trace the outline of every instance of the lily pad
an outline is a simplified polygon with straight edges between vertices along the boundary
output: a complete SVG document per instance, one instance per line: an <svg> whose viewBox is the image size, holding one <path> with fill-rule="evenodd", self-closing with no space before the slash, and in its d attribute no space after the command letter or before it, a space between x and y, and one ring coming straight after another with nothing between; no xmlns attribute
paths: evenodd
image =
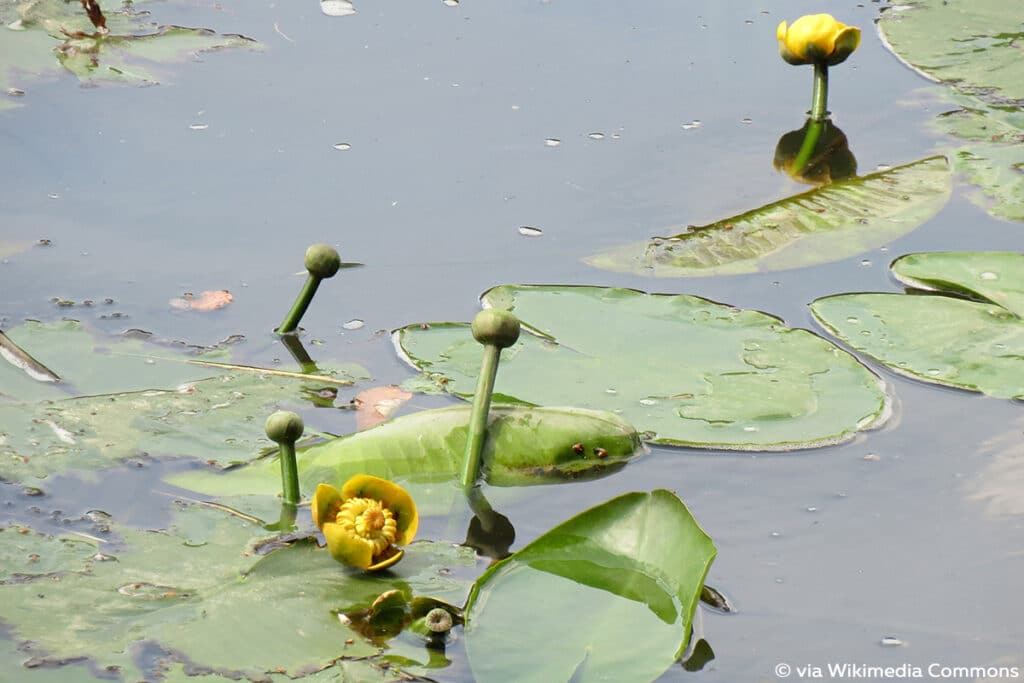
<svg viewBox="0 0 1024 683"><path fill-rule="evenodd" d="M932 217L948 200L951 190L951 178L946 158L937 156L860 177L841 180L704 226L689 226L685 232L627 245L584 259L588 264L604 269L660 277L704 276L790 269L839 260L875 248L911 231Z"/></svg>
<svg viewBox="0 0 1024 683"><path fill-rule="evenodd" d="M165 63L185 61L202 52L233 47L257 47L259 43L247 37L231 34L219 34L207 29L157 25L151 22L148 12L136 12L130 3L116 10L108 6L104 18L105 28L94 25L80 3L57 0L33 0L29 2L0 2L0 87L5 91L18 84L24 90L23 79L40 77L58 72L62 67L85 81L92 83L107 81L146 84L159 83L155 67ZM0 109L17 104L15 97L0 99Z"/></svg>
<svg viewBox="0 0 1024 683"><path fill-rule="evenodd" d="M1024 398L1024 263L1024 254L1009 252L950 252L908 255L896 260L891 267L897 278L913 286L934 290L945 296L872 293L837 295L816 300L811 306L812 313L824 327L854 349L877 360L895 372L928 382L975 391L1002 398Z"/></svg>
<svg viewBox="0 0 1024 683"><path fill-rule="evenodd" d="M66 322L54 324L28 323L10 331L9 337L61 375L63 383L39 382L19 368L0 361L0 385L5 395L0 395L0 480L24 481L71 469L98 469L138 455L190 457L224 467L251 460L270 442L264 437L263 422L275 405L300 398L305 387L321 388L316 382L240 370L225 372L187 363L189 356L131 338L95 339L78 323ZM365 378L364 369L339 363L336 377ZM224 359L226 352L216 351L201 356Z"/></svg>
<svg viewBox="0 0 1024 683"><path fill-rule="evenodd" d="M974 202L996 217L1008 220L1024 221L1024 126L1024 111L1014 108L977 107L960 109L940 115L936 120L939 128L946 133L968 141L965 145L950 151L953 168L980 189L967 195Z"/></svg>
<svg viewBox="0 0 1024 683"><path fill-rule="evenodd" d="M682 655L689 639L690 627L706 574L717 552L710 538L702 531L684 505L672 492L657 490L650 493L629 493L597 506L556 527L489 570L474 583L466 609L466 649L476 681L649 681L658 677ZM523 656L542 652L544 656Z"/></svg>
<svg viewBox="0 0 1024 683"><path fill-rule="evenodd" d="M502 285L484 293L483 306L513 311L532 334L523 334L515 345L504 351L496 385L496 401L509 400L548 405L569 405L614 411L641 430L654 443L734 450L792 450L842 442L861 430L880 424L889 414L889 400L880 379L844 351L806 330L787 328L781 320L761 312L738 309L688 295L649 294L635 290L593 287ZM482 351L470 336L467 324L409 325L395 332L396 346L408 361L458 397L469 398L475 390Z"/></svg>
<svg viewBox="0 0 1024 683"><path fill-rule="evenodd" d="M146 642L168 653L168 657L217 674L265 681L269 672L298 676L325 668L339 657L364 657L381 651L338 620L336 612L370 604L377 595L394 588L461 601L469 582L455 578L452 570L476 566L472 550L427 542L414 543L406 548L406 557L392 572L380 575L347 572L312 541L299 541L260 558L250 551L253 541L266 533L260 528L215 510L186 507L177 516L190 531L181 536L178 524L163 534L120 528L126 547L107 561L92 559L57 576L0 585L5 620L17 641L27 641L32 655L56 661L87 657L99 667L130 666L130 652ZM8 534L0 532L0 544L5 544Z"/></svg>
<svg viewBox="0 0 1024 683"><path fill-rule="evenodd" d="M490 411L487 436L483 448L484 478L492 485L506 486L555 483L612 473L643 449L635 429L614 415L598 411L569 408L531 408L494 405ZM446 494L457 490L449 486L430 486L454 482L461 474L471 406L462 405L405 415L362 432L351 434L299 451L297 459L301 488L309 496L322 481L339 485L356 474L366 474L421 487L409 489L421 507L429 499L454 499ZM254 494L274 494L280 491L280 467L276 459L269 459L219 475L198 470L171 476L168 483L209 495L228 496Z"/></svg>
<svg viewBox="0 0 1024 683"><path fill-rule="evenodd" d="M951 85L961 91L998 104L1021 104L1024 100L1024 62L1021 58L1021 40L1024 35L1024 22L1018 5L1000 0L972 0L968 2L949 2L945 0L902 0L898 5L884 9L877 24L883 39L894 53L907 65L933 80Z"/></svg>

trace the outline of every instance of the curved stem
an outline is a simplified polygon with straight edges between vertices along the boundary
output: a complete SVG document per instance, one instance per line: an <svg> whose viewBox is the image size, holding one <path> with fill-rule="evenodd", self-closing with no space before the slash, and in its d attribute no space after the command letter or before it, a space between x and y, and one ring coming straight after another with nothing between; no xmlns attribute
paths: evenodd
<svg viewBox="0 0 1024 683"><path fill-rule="evenodd" d="M814 80L811 113L811 121L825 121L828 117L827 103L828 91L828 66L823 62L814 62Z"/></svg>
<svg viewBox="0 0 1024 683"><path fill-rule="evenodd" d="M808 125L807 131L797 155L794 160L792 168L792 173L799 174L807 165L814 153L826 125L826 121L819 121L811 119Z"/></svg>
<svg viewBox="0 0 1024 683"><path fill-rule="evenodd" d="M484 348L484 354L481 369L470 418L461 482L464 489L472 487L479 477L482 449L486 434L486 426L501 350L493 344L486 344Z"/></svg>
<svg viewBox="0 0 1024 683"><path fill-rule="evenodd" d="M280 444L280 457L283 500L285 504L296 505L300 502L301 498L298 476L294 443L285 442Z"/></svg>
<svg viewBox="0 0 1024 683"><path fill-rule="evenodd" d="M302 317L306 311L316 292L321 280L313 275L309 275L295 302L282 323L275 331L279 334L287 334L293 332L297 327Z"/></svg>

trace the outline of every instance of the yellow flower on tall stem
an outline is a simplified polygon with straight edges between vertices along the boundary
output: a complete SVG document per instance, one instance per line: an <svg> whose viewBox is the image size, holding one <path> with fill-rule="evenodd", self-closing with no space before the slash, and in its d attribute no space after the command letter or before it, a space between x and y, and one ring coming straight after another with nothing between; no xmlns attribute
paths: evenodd
<svg viewBox="0 0 1024 683"><path fill-rule="evenodd" d="M414 538L418 525L418 514L412 497L401 487L390 481L368 475L357 475L346 482L340 491L332 485L321 483L314 494L311 506L313 521L323 533L330 553L338 562L362 569L373 571L390 567L400 560L404 553L399 547L407 544Z"/></svg>
<svg viewBox="0 0 1024 683"><path fill-rule="evenodd" d="M827 104L828 68L846 60L859 45L861 36L860 28L842 24L828 14L804 15L789 25L784 20L776 27L780 54L787 63L795 65L810 64L814 66L814 88L811 112L811 121L823 121L828 117Z"/></svg>

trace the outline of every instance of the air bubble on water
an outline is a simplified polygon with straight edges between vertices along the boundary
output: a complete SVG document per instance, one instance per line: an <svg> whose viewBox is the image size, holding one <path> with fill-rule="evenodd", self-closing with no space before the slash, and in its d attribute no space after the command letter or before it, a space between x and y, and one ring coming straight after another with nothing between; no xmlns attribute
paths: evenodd
<svg viewBox="0 0 1024 683"><path fill-rule="evenodd" d="M443 4L446 6L450 7L454 7L459 5L459 0L443 0Z"/></svg>
<svg viewBox="0 0 1024 683"><path fill-rule="evenodd" d="M560 139L553 138L549 138L544 141L545 146L550 147L558 147L561 143Z"/></svg>
<svg viewBox="0 0 1024 683"><path fill-rule="evenodd" d="M55 200L60 198L60 194L56 193L48 193L48 198L53 199Z"/></svg>
<svg viewBox="0 0 1024 683"><path fill-rule="evenodd" d="M617 140L621 139L621 135L617 133L611 135L611 139L616 140Z"/></svg>
<svg viewBox="0 0 1024 683"><path fill-rule="evenodd" d="M352 146L350 143L342 142L333 145L333 149L341 151L346 151L351 150Z"/></svg>
<svg viewBox="0 0 1024 683"><path fill-rule="evenodd" d="M601 132L593 132L589 134L588 133L588 138L596 140L600 140L605 138L605 134Z"/></svg>
<svg viewBox="0 0 1024 683"><path fill-rule="evenodd" d="M759 431L759 427L758 427L754 425L749 425L744 427L743 426L743 431L748 432L755 432Z"/></svg>
<svg viewBox="0 0 1024 683"><path fill-rule="evenodd" d="M896 647L904 645L904 641L901 640L893 636L883 636L880 640L880 645L887 647Z"/></svg>
<svg viewBox="0 0 1024 683"><path fill-rule="evenodd" d="M741 119L741 123L745 125L749 125L753 122L751 118L747 117Z"/></svg>
<svg viewBox="0 0 1024 683"><path fill-rule="evenodd" d="M873 264L872 263L870 259L862 259L859 264L863 267L869 267Z"/></svg>
<svg viewBox="0 0 1024 683"><path fill-rule="evenodd" d="M818 508L815 506L807 506L806 509L807 512L817 512Z"/></svg>
<svg viewBox="0 0 1024 683"><path fill-rule="evenodd" d="M205 130L209 128L208 124L204 123L194 123L189 125L189 129L196 131Z"/></svg>
<svg viewBox="0 0 1024 683"><path fill-rule="evenodd" d="M531 237L538 237L543 235L543 230L539 228L530 226L522 226L518 228L519 234L524 236Z"/></svg>
<svg viewBox="0 0 1024 683"><path fill-rule="evenodd" d="M646 406L652 406L658 404L658 400L654 399L646 398L639 401L640 404Z"/></svg>
<svg viewBox="0 0 1024 683"><path fill-rule="evenodd" d="M859 325L861 321L860 320L859 318L852 316L846 318L846 322L850 324L855 324Z"/></svg>
<svg viewBox="0 0 1024 683"><path fill-rule="evenodd" d="M320 4L322 13L329 16L334 16L338 17L354 15L356 12L353 3L348 0L321 0Z"/></svg>
<svg viewBox="0 0 1024 683"><path fill-rule="evenodd" d="M980 273L979 277L984 280L996 280L999 278L998 274L990 271Z"/></svg>
<svg viewBox="0 0 1024 683"><path fill-rule="evenodd" d="M362 328L365 324L364 320L358 319L351 319L342 325L343 329L350 330L356 330Z"/></svg>
<svg viewBox="0 0 1024 683"><path fill-rule="evenodd" d="M681 124L681 127L685 130L689 130L693 129L698 128L702 125L702 121L695 119L688 123Z"/></svg>

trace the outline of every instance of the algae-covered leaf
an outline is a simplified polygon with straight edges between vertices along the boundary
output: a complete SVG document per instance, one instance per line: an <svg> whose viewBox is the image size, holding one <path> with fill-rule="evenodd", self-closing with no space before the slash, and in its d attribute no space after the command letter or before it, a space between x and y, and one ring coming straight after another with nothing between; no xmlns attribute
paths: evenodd
<svg viewBox="0 0 1024 683"><path fill-rule="evenodd" d="M692 296L653 294L618 288L504 285L483 294L483 305L513 311L533 334L523 334L515 345L504 351L495 389L499 401L511 399L539 405L569 405L615 411L656 443L735 450L791 450L841 442L887 418L889 402L879 379L847 353L809 331L786 327L781 320L760 312L738 309ZM414 324L394 333L400 351L412 365L434 378L450 393L467 399L475 391L481 351L464 324Z"/></svg>
<svg viewBox="0 0 1024 683"><path fill-rule="evenodd" d="M496 405L491 408L482 457L485 480L492 485L521 485L555 483L614 472L642 449L636 430L614 414L574 408L518 407ZM297 462L302 491L309 496L322 481L339 485L356 474L368 474L407 484L419 504L438 498L453 499L449 494L457 490L448 485L460 476L468 431L470 406L462 405L410 414L365 430L298 451ZM199 471L181 473L168 479L171 484L209 495L228 496L275 493L280 490L280 467L274 458L221 474Z"/></svg>
<svg viewBox="0 0 1024 683"><path fill-rule="evenodd" d="M890 49L904 62L930 79L951 85L961 91L995 103L1018 103L1024 100L1024 62L1021 58L1021 41L1024 36L1024 16L1018 3L1001 0L972 0L968 2L950 2L946 0L902 0L898 5L884 10L878 22L879 31Z"/></svg>
<svg viewBox="0 0 1024 683"><path fill-rule="evenodd" d="M836 295L816 300L811 306L812 313L824 327L854 349L877 360L895 372L928 382L975 391L1002 398L1024 398L1024 323L1020 314L1024 307L1024 254L1007 252L954 252L904 255L890 266L900 280L953 296L870 293ZM984 299L970 301L963 296Z"/></svg>
<svg viewBox="0 0 1024 683"><path fill-rule="evenodd" d="M630 493L596 506L552 529L488 571L475 582L466 608L466 649L475 680L482 682L515 680L544 682L608 680L623 681L653 681L679 658L687 645L691 623L708 569L717 552L711 540L698 525L684 505L672 492L657 490L650 493Z"/></svg>
<svg viewBox="0 0 1024 683"><path fill-rule="evenodd" d="M68 572L0 586L3 618L14 639L30 643L31 653L56 661L89 659L99 668L130 665L131 651L146 642L168 653L169 658L234 679L267 680L272 671L295 677L326 667L340 657L363 657L379 652L379 646L369 642L338 619L337 612L368 605L381 593L395 588L461 603L470 580L457 578L476 563L471 550L441 543L419 542L407 546L404 560L389 573L374 575L346 571L312 540L301 540L260 557L252 552L253 542L267 535L263 529L217 510L187 506L178 511L173 525L165 533L117 529L124 541L114 554L68 565ZM8 531L0 532L0 547L7 551Z"/></svg>
<svg viewBox="0 0 1024 683"><path fill-rule="evenodd" d="M951 178L946 158L936 156L864 176L839 181L704 226L690 226L685 232L616 248L587 258L586 262L599 268L660 277L702 276L788 269L835 261L875 248L911 231L932 217L948 200L951 189Z"/></svg>

